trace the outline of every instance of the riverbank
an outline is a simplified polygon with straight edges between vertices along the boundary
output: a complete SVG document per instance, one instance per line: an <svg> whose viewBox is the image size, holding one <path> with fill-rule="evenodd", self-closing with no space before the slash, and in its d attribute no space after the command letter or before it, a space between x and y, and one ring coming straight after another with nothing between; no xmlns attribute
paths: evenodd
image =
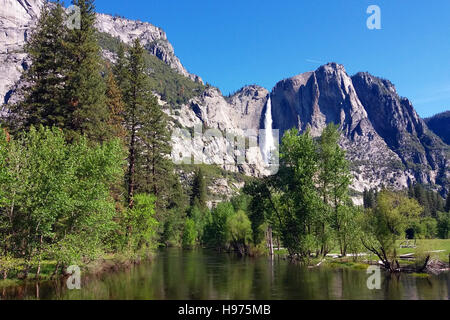
<svg viewBox="0 0 450 320"><path fill-rule="evenodd" d="M148 262L153 260L154 256L154 252L149 252L139 255L122 253L110 254L106 254L88 263L79 265L82 277L99 276L103 274L124 271L145 261ZM39 276L37 279L35 273L29 273L27 279L20 279L21 275L19 272L16 277L9 279L0 279L0 289L11 287L20 286L27 284L40 283L55 280L65 280L69 275L64 272L56 276L54 275L54 271L57 265L57 261L44 261L41 262L41 271Z"/></svg>
<svg viewBox="0 0 450 320"><path fill-rule="evenodd" d="M213 250L204 249L184 250L177 248L158 249L152 262L146 263L145 261L122 272L107 272L101 275L84 278L81 284L81 290L68 290L65 281L52 281L39 284L29 284L0 291L0 297L4 300L30 299L53 300L267 300L389 300L428 300L448 299L450 291L448 286L450 274L446 273L424 277L411 274L397 274L393 276L385 272L381 273L381 290L370 290L367 286L368 276L366 270L350 264L346 267L327 267L309 268L300 264L295 264L280 258L270 259L266 256L254 257L240 257L236 254L219 253Z"/></svg>
<svg viewBox="0 0 450 320"><path fill-rule="evenodd" d="M410 273L424 276L427 274L438 274L443 272L450 271L450 239L418 239L420 240L397 241L397 253L399 257L398 262L405 267L411 266ZM329 266L335 268L367 269L368 265L379 265L379 258L370 253L362 252L356 257L349 255L340 258L340 254L336 252L331 252L325 259L321 258L312 258L310 262L310 267ZM430 259L428 264L429 268L425 273L419 273L412 267L416 264L421 265L417 260L423 259L425 255L430 255ZM274 249L275 255L285 259L289 259L287 250L282 248L280 250Z"/></svg>

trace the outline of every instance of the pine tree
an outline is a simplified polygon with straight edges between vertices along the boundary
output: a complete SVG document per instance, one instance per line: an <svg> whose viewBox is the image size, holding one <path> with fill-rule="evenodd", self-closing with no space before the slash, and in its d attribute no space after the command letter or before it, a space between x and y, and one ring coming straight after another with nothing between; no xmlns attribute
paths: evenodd
<svg viewBox="0 0 450 320"><path fill-rule="evenodd" d="M444 208L446 212L450 212L450 192L447 196L446 201L445 208Z"/></svg>
<svg viewBox="0 0 450 320"><path fill-rule="evenodd" d="M106 86L101 74L102 68L102 64L101 51L97 41L95 26L96 18L95 11L94 0L73 0L72 3L80 8L81 18L81 27L78 29L69 30L68 41L67 43L70 61L70 65L67 84L67 91L69 102L68 108L72 116L70 125L69 138L75 137L78 134L86 134L91 140L98 141L103 141L109 135L108 120L109 118L106 100Z"/></svg>
<svg viewBox="0 0 450 320"><path fill-rule="evenodd" d="M126 67L126 78L122 79L121 87L123 91L123 95L125 104L125 120L128 133L128 140L127 144L128 152L128 164L127 181L128 195L127 199L129 207L133 208L133 200L136 184L136 164L138 152L138 146L139 130L144 124L146 108L150 94L148 91L148 80L145 71L145 64L143 56L144 49L137 38L130 49L125 67ZM125 68L122 64L119 68ZM118 62L123 64L123 61Z"/></svg>
<svg viewBox="0 0 450 320"><path fill-rule="evenodd" d="M108 123L111 133L113 137L119 137L124 142L126 135L126 131L124 125L124 103L122 98L122 94L120 89L117 85L112 71L108 67L108 72L106 82L107 86L107 90L106 94L107 98L108 113L109 117Z"/></svg>
<svg viewBox="0 0 450 320"><path fill-rule="evenodd" d="M202 168L200 166L195 173L192 189L191 204L192 206L197 205L201 207L202 208L206 207L206 184Z"/></svg>
<svg viewBox="0 0 450 320"><path fill-rule="evenodd" d="M168 122L168 117L161 108L149 88L149 78L146 72L146 67L144 59L144 49L137 38L127 53L120 53L114 71L117 81L121 87L125 104L125 121L128 134L127 138L128 158L127 186L128 190L128 207L133 208L133 197L136 191L152 194L156 196L156 206L158 215L173 204L171 197L171 190L176 184L172 164L170 160L171 148L170 143L171 139Z"/></svg>
<svg viewBox="0 0 450 320"><path fill-rule="evenodd" d="M156 206L160 210L166 208L169 202L170 190L173 183L172 179L173 167L170 157L172 149L170 144L171 138L168 128L168 117L161 109L155 97L151 96L147 101L143 124L139 131L140 145L141 152L139 154L139 171L143 172L139 175L140 179L139 188L141 190L153 194L157 197Z"/></svg>
<svg viewBox="0 0 450 320"><path fill-rule="evenodd" d="M128 74L127 64L126 51L124 44L121 42L119 45L116 62L113 68L113 72L115 77L116 82L119 88L124 92L126 89L127 80Z"/></svg>
<svg viewBox="0 0 450 320"><path fill-rule="evenodd" d="M23 101L12 107L9 123L15 129L22 129L17 126L27 129L31 126L40 126L38 125L65 127L68 116L66 108L65 83L67 80L67 70L68 62L66 49L64 45L67 34L67 29L64 24L65 14L64 9L58 1L52 9L46 3L42 9L40 17L35 30L32 34L28 42L25 46L25 51L28 55L31 63L29 68L25 71L23 75L26 85L20 89L24 97ZM16 121L19 117L20 121Z"/></svg>
<svg viewBox="0 0 450 320"><path fill-rule="evenodd" d="M79 7L81 12L80 28L69 29L65 23L66 13L59 1L54 5L47 4L43 7L37 28L25 48L31 59L31 67L23 74L27 84L23 89L25 99L14 108L10 122L20 123L21 127L28 128L32 125L56 126L64 130L69 141L73 140L77 137L84 134L93 142L103 142L117 135L116 128L110 126L111 117L106 94L106 85L102 75L103 61L95 33L95 14L93 0L74 0L73 4Z"/></svg>
<svg viewBox="0 0 450 320"><path fill-rule="evenodd" d="M414 188L412 184L409 184L408 189L408 197L412 199L413 198L415 197Z"/></svg>
<svg viewBox="0 0 450 320"><path fill-rule="evenodd" d="M414 187L415 198L424 209L423 216L431 216L430 204L429 204L427 191L425 189L422 185L418 184L417 183Z"/></svg>

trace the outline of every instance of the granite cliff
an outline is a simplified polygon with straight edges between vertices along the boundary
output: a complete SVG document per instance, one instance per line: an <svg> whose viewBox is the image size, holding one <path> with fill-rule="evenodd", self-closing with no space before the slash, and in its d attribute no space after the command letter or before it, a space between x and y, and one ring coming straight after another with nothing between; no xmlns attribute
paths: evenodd
<svg viewBox="0 0 450 320"><path fill-rule="evenodd" d="M314 136L319 136L327 123L339 124L343 133L341 143L351 161L354 180L355 202L361 201L358 195L366 188L378 188L383 185L401 189L415 182L429 184L443 193L449 192L450 171L449 166L449 148L444 131L450 127L448 117L424 121L418 115L409 100L398 95L393 83L366 73L359 73L353 76L348 75L343 65L328 63L314 71L304 73L278 82L271 92L256 85L246 86L230 96L225 96L215 87L203 85L201 78L187 71L176 56L173 48L163 30L149 23L101 14L97 14L97 29L109 45L103 45L104 59L115 61L115 44L121 42L128 46L135 37L141 40L153 62L150 75L166 75L163 87L155 86L154 93L158 96L161 106L172 117L172 129L193 132L195 127L206 129L217 129L223 136L197 137L187 140L175 135L172 142L175 154L190 154L206 163L219 165L222 169L252 176L259 176L270 174L263 162L259 148L254 147L247 154L247 163L236 165L235 160L243 154L229 154L231 146L225 135L226 131L242 136L248 135L249 129L256 133L258 129L264 128L264 120L267 115L267 101L270 96L273 129L280 129L280 136L287 130L294 127L302 131L309 128ZM4 103L1 112L6 112L15 88L20 82L21 72L28 64L23 47L38 18L44 0L3 0L0 12L0 97ZM180 78L166 76L175 73L193 86L190 95L168 99L164 86L173 85L178 90ZM251 135L254 143L257 135ZM162 82L160 77L155 82Z"/></svg>

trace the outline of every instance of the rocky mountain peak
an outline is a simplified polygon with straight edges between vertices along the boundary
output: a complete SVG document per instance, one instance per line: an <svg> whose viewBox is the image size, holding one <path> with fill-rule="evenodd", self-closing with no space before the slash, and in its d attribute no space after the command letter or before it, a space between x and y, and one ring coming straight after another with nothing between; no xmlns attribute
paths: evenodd
<svg viewBox="0 0 450 320"><path fill-rule="evenodd" d="M321 72L334 75L341 72L343 73L347 73L346 72L344 65L333 62L329 62L331 63L328 63L319 67L316 71L316 72L321 73Z"/></svg>
<svg viewBox="0 0 450 320"><path fill-rule="evenodd" d="M427 124L419 117L410 101L399 96L394 85L390 81L362 72L350 77L342 64L331 62L314 71L306 72L278 82L269 94L268 89L255 85L246 86L225 98L218 88L209 86L200 88L188 102L174 107L167 101L160 101L173 120L173 125L179 128L190 128L201 125L207 128L217 128L224 132L232 131L238 134L245 134L246 129L256 130L263 128L268 97L272 100L273 129L278 129L281 137L285 131L295 127L302 132L309 128L313 136L319 136L328 123L338 124L343 133L340 145L347 150L347 157L352 163L352 171L355 177L353 189L360 192L367 188L377 188L382 184L399 189L404 188L413 181L441 186L441 191L448 192L450 179L449 146L428 129ZM5 0L0 8L0 96L7 103L20 76L21 71L27 64L26 55L21 50L37 19L44 0ZM187 71L175 55L174 50L163 30L149 23L101 14L97 15L97 27L99 32L106 33L128 44L138 37L148 51L180 74L196 81L202 80ZM227 153L228 143L224 137L214 137L213 141L203 138L190 144L175 139L172 143L175 151L190 151L198 157L210 151L207 163L222 163L222 169L237 170L256 177L265 174L261 155L258 149L252 151L253 162L239 167L233 164L233 158ZM434 130L442 136L449 132L441 129L449 128L447 116L435 120Z"/></svg>
<svg viewBox="0 0 450 320"><path fill-rule="evenodd" d="M248 85L243 87L229 97L229 99L232 99L236 97L243 97L241 96L253 97L258 98L256 97L266 96L270 93L267 89L262 87L258 85L252 84L254 85Z"/></svg>
<svg viewBox="0 0 450 320"><path fill-rule="evenodd" d="M0 104L7 103L24 68L27 64L26 55L23 51L23 47L30 33L37 22L42 7L47 0L3 0L0 7ZM173 48L168 40L165 32L160 28L145 22L131 20L119 17L115 17L105 14L97 14L97 22L96 26L99 32L107 33L114 37L119 38L123 43L130 44L134 39L139 38L144 46L150 53L158 58L182 75L188 77L194 81L202 83L202 79L196 75L189 73L184 67L176 56Z"/></svg>
<svg viewBox="0 0 450 320"><path fill-rule="evenodd" d="M364 105L370 120L379 134L392 146L398 147L407 136L411 135L410 138L422 136L425 131L425 124L420 118L414 109L412 104L408 99L399 97L394 85L390 81L378 78L367 73L359 73L352 77L352 80L359 97Z"/></svg>
<svg viewBox="0 0 450 320"><path fill-rule="evenodd" d="M131 44L135 39L139 39L144 47L153 55L157 57L181 74L195 81L202 82L201 78L187 71L176 56L173 47L169 41L168 41L166 33L160 28L146 22L131 20L125 18L103 14L97 14L96 28L101 32L107 33L112 36L118 38L126 44Z"/></svg>
<svg viewBox="0 0 450 320"><path fill-rule="evenodd" d="M410 101L399 96L394 85L388 80L379 78L367 73L358 73L351 78L341 64L329 63L312 72L307 72L279 82L275 87L272 94L272 113L275 128L283 132L293 127L303 131L309 128L314 137L320 135L324 127L329 123L338 124L344 133L341 144L347 151L348 158L361 165L354 171L367 172L369 169L377 173L371 176L381 180L390 180L385 184L404 189L409 183L416 181L427 184L446 183L448 174L448 147L428 129L424 121L419 117ZM362 184L358 188L358 180L369 188L371 183L367 184L369 174L357 176L355 189L361 189Z"/></svg>
<svg viewBox="0 0 450 320"><path fill-rule="evenodd" d="M272 93L274 126L283 132L293 127L297 127L302 130L310 127L312 135L319 136L326 124L331 122L341 124L346 131L353 132L361 121L367 117L364 109L355 92L351 79L346 72L344 66L334 63L330 63L312 72L304 73L282 81L276 85Z"/></svg>

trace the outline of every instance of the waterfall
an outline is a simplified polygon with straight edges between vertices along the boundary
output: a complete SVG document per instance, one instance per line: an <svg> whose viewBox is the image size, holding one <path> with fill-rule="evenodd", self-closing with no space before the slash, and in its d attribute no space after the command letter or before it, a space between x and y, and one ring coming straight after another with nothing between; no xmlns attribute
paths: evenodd
<svg viewBox="0 0 450 320"><path fill-rule="evenodd" d="M272 107L271 100L270 96L269 96L266 107L266 111L264 123L265 132L264 133L264 137L262 140L262 153L263 159L266 164L269 164L273 150L275 149L275 145L274 140L272 129L273 124L272 115Z"/></svg>

